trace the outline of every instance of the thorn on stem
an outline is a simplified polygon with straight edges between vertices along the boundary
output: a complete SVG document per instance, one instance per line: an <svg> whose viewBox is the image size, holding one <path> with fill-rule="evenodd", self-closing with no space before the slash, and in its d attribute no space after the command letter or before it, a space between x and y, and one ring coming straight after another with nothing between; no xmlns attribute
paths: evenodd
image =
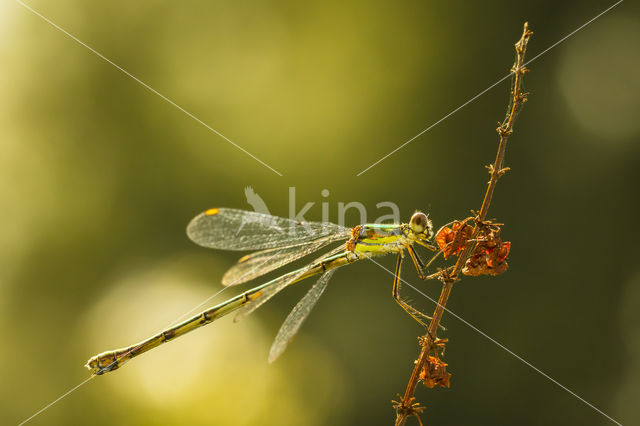
<svg viewBox="0 0 640 426"><path fill-rule="evenodd" d="M498 172L498 176L501 176L505 174L506 172L511 170L510 167L505 167L501 169Z"/></svg>
<svg viewBox="0 0 640 426"><path fill-rule="evenodd" d="M505 167L501 169L496 171L493 164L491 164L484 167L488 169L489 174L493 176L494 174L498 177L499 177L503 176L506 172L511 170L510 167Z"/></svg>

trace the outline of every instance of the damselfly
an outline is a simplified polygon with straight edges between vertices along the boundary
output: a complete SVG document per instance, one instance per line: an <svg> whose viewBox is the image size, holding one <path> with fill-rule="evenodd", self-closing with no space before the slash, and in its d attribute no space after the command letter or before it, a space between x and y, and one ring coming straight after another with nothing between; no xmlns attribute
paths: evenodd
<svg viewBox="0 0 640 426"><path fill-rule="evenodd" d="M86 366L96 376L119 368L127 361L153 348L237 310L240 317L249 314L286 287L314 275L320 275L319 279L293 309L281 327L269 352L269 362L274 361L286 348L326 288L329 280L336 268L367 258L389 254L398 254L392 293L397 303L419 322L428 317L404 301L399 295L401 265L406 250L409 254L421 278L426 278L426 266L413 247L415 243L431 250L437 250L430 242L433 236L432 223L424 213L416 212L407 224L363 224L350 229L333 223L302 222L255 212L224 208L212 208L195 217L187 227L187 233L191 240L204 247L229 250L259 250L243 257L223 275L222 283L227 286L240 284L258 277L339 241L347 241L305 266L283 275L202 312L145 340L130 347L104 352L89 359Z"/></svg>

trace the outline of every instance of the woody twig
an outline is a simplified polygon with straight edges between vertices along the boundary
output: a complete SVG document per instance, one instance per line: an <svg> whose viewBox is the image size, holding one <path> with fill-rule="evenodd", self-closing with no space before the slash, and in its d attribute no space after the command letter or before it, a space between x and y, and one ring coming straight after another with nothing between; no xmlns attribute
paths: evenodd
<svg viewBox="0 0 640 426"><path fill-rule="evenodd" d="M499 137L499 144L497 153L494 163L488 166L490 177L481 208L473 219L473 229L468 240L474 243L464 245L453 268L442 270L438 277L443 283L441 293L426 335L421 338L421 351L413 369L405 392L400 401L394 403L397 415L395 425L404 426L409 416L418 417L418 421L422 424L418 416L424 409L415 399L414 394L420 379L427 384L425 377L430 379L429 383L434 383L438 380L448 382L449 376L444 369L445 363L439 362L439 357L430 355L439 345L440 340L435 337L454 283L459 280L459 276L480 244L478 237L485 232L488 222L486 216L493 197L496 185L501 176L510 169L503 166L506 146L509 137L513 131L513 126L517 115L522 105L527 99L527 94L522 92L522 79L527 70L524 66L525 54L528 42L532 34L528 26L525 22L521 38L515 45L516 59L511 71L513 75L513 83L508 110L506 117L497 129Z"/></svg>

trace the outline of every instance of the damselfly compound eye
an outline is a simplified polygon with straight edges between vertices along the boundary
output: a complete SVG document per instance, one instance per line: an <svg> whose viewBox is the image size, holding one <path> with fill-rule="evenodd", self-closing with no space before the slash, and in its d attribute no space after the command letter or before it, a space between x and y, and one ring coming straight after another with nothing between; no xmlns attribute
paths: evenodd
<svg viewBox="0 0 640 426"><path fill-rule="evenodd" d="M430 222L428 218L424 213L420 212L415 212L411 218L410 223L411 230L416 233L421 233L425 231L428 227Z"/></svg>

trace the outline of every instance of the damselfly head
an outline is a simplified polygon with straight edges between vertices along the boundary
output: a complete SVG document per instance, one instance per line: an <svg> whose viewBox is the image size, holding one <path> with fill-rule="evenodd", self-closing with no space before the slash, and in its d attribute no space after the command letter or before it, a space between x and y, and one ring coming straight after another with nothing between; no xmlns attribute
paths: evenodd
<svg viewBox="0 0 640 426"><path fill-rule="evenodd" d="M410 226L412 231L417 234L425 233L428 239L433 234L432 227L432 223L429 219L427 215L423 213L418 211L413 214L410 221Z"/></svg>

